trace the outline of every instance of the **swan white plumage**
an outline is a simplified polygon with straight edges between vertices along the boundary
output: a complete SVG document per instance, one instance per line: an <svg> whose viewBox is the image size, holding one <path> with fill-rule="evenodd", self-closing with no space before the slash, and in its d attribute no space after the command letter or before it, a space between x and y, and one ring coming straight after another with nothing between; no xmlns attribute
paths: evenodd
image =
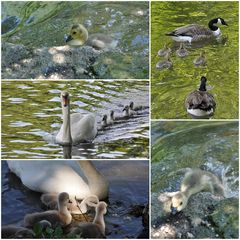
<svg viewBox="0 0 240 240"><path fill-rule="evenodd" d="M75 198L81 200L92 195L96 195L100 200L107 198L108 194L109 186L108 182L105 178L94 166L91 161L84 160L76 161L34 161L21 161L11 160L7 162L9 167L11 171L15 173L21 180L23 184L31 190L43 193L56 193L67 192L70 196L70 198Z"/></svg>
<svg viewBox="0 0 240 240"><path fill-rule="evenodd" d="M96 137L97 133L97 128L96 119L94 115L95 114L89 114L83 115L80 113L74 113L70 115L70 100L69 93L65 91L64 90L61 94L62 111L63 117L63 123L60 130L57 135L56 138L56 142L61 145L66 145L77 144L81 142L87 141L91 141Z"/></svg>

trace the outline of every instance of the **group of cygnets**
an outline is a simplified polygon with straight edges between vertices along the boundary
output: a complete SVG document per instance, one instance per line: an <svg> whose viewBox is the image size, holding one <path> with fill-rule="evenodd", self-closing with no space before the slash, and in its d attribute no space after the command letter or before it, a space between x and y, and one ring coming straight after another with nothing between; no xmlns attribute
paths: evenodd
<svg viewBox="0 0 240 240"><path fill-rule="evenodd" d="M208 26L209 28L196 24L191 24L178 28L165 35L172 37L173 41L180 42L180 46L176 53L177 56L182 58L188 56L189 53L185 47L184 43L187 42L190 44L193 42L202 42L218 38L221 36L220 28L215 25L219 24L228 26L224 19L220 18L215 18L209 21ZM185 102L185 106L188 113L194 118L207 118L211 117L214 113L216 105L213 95L207 92L206 87L206 83L207 79L204 75L201 78L201 83L199 89L192 92L188 95ZM170 59L170 55L172 51L168 45L169 44L165 44L164 48L158 51L158 56L167 58L163 61L159 61L156 65L156 67L159 71L165 68L169 69L174 65ZM205 52L201 50L200 56L193 60L194 65L198 66L205 65L206 61Z"/></svg>
<svg viewBox="0 0 240 240"><path fill-rule="evenodd" d="M182 211L187 205L189 198L193 195L199 192L203 191L207 191L213 193L211 194L216 194L223 197L225 196L224 188L221 182L218 178L218 177L211 173L212 172L205 171L198 169L187 169L187 170L183 179L181 183L180 190L181 191L169 193L164 193L160 194L159 199L159 201L164 203L164 208L165 212L175 214L178 212Z"/></svg>
<svg viewBox="0 0 240 240"><path fill-rule="evenodd" d="M101 122L101 126L102 127L98 128L95 115L91 113L87 114L75 113L70 114L70 96L68 92L64 91L60 95L61 101L63 118L63 122L61 127L56 137L56 143L65 146L70 145L74 145L83 142L90 142L94 140L97 135L98 130L102 130L108 126L112 125L115 121L127 119L131 117L137 113L137 111L144 109L146 107L140 106L134 106L134 102L130 102L130 104L125 106L123 110L122 109L123 114L118 116L115 115L113 110L111 111L109 117L108 115L104 115Z"/></svg>
<svg viewBox="0 0 240 240"><path fill-rule="evenodd" d="M104 216L107 212L107 205L104 201L99 201L98 196L92 195L84 199L83 200L80 205L77 201L70 201L69 193L63 192L57 195L57 199L55 199L55 195L43 194L40 200L47 206L53 208L50 210L42 212L38 212L25 215L23 227L11 226L2 226L2 238L32 238L36 235L33 230L35 225L40 225L43 230L50 228L54 229L59 226L63 228L64 236L74 236L78 235L82 238L105 238L105 225ZM95 216L92 222L88 222L86 217L84 222L73 222L73 218L71 213L78 212L82 209L82 213L86 213L90 206L95 209Z"/></svg>

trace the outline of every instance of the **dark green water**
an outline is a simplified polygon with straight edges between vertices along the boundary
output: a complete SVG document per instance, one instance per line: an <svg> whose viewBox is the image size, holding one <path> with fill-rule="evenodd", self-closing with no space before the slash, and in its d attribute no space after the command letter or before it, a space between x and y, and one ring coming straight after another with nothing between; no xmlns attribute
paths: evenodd
<svg viewBox="0 0 240 240"><path fill-rule="evenodd" d="M187 95L192 91L199 87L200 79L202 75L206 76L208 80L207 84L210 92L214 95L217 106L214 119L238 119L238 21L238 2L204 1L191 1L189 2L152 2L151 25L151 55L152 68L151 72L152 76L152 93L151 97L152 101L152 119L182 119L189 118L184 107L184 102ZM186 58L177 58L175 52L178 46L174 45L173 40L164 34L178 27L194 23L207 26L209 20L219 16L225 19L229 26L220 26L222 35L220 40L211 42L209 44L202 46L192 44L187 46L189 54ZM156 56L159 49L163 48L164 43L170 43L170 47L174 49L171 58L174 67L170 70L164 70L160 71L155 69L156 63L162 59ZM207 62L205 67L195 67L192 60L199 55L203 49L206 53Z"/></svg>
<svg viewBox="0 0 240 240"><path fill-rule="evenodd" d="M2 157L13 159L42 159L63 158L63 148L54 142L54 137L59 130L62 123L62 113L60 99L60 95L61 91L66 90L71 94L71 113L75 112L88 113L90 112L95 114L99 127L103 115L108 114L110 110L114 110L117 115L121 115L123 107L133 100L136 104L148 107L148 97L149 87L147 81L91 81L75 81L70 82L60 81L4 81L2 84ZM106 159L107 158L120 159L134 158L132 159L144 158L148 158L149 144L149 111L147 109L139 112L131 118L115 124L104 131L100 131L92 144L80 144L72 148L72 158Z"/></svg>
<svg viewBox="0 0 240 240"><path fill-rule="evenodd" d="M149 29L148 19L149 13L148 6L149 2L94 2L86 1L72 2L68 1L52 2L44 2L38 1L26 2L2 2L2 17L3 21L2 26L2 40L10 43L21 44L34 50L46 47L61 46L65 45L64 35L69 33L70 29L73 24L80 23L84 24L90 33L102 33L110 35L118 41L118 45L115 54L112 54L113 61L121 62L121 72L117 65L113 67L112 71L114 74L113 78L133 78L148 79L149 49ZM125 72L124 77L119 73Z"/></svg>

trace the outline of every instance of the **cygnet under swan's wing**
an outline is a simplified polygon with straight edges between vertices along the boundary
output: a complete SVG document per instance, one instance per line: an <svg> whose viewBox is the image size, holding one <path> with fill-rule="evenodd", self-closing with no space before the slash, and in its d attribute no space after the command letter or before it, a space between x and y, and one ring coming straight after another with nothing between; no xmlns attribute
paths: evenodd
<svg viewBox="0 0 240 240"><path fill-rule="evenodd" d="M72 163L72 161L66 162L68 161L17 161L8 161L8 165L11 170L20 178L23 184L31 190L46 193L55 193L68 192L70 196L75 196L80 199L87 197L91 194L88 184L84 181L86 178L82 173L80 167Z"/></svg>

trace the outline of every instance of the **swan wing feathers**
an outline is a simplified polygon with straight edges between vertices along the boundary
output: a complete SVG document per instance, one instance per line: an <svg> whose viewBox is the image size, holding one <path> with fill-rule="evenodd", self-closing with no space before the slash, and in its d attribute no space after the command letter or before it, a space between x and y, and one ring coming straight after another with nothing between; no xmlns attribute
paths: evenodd
<svg viewBox="0 0 240 240"><path fill-rule="evenodd" d="M80 119L77 120L79 121L72 121L72 118L71 121L71 132L73 143L76 143L84 141L91 141L96 137L97 133L97 126L95 116L92 114L86 114Z"/></svg>
<svg viewBox="0 0 240 240"><path fill-rule="evenodd" d="M68 192L70 196L75 196L81 199L90 195L90 190L88 184L84 181L84 177L79 175L79 171L74 169L68 162L62 161L7 161L10 170L14 172L21 180L24 185L30 189L34 191L45 193L55 193Z"/></svg>
<svg viewBox="0 0 240 240"><path fill-rule="evenodd" d="M191 24L189 25L185 25L187 26L180 27L165 35L172 36L188 36L193 37L197 35L212 35L212 31L200 25L196 24Z"/></svg>

